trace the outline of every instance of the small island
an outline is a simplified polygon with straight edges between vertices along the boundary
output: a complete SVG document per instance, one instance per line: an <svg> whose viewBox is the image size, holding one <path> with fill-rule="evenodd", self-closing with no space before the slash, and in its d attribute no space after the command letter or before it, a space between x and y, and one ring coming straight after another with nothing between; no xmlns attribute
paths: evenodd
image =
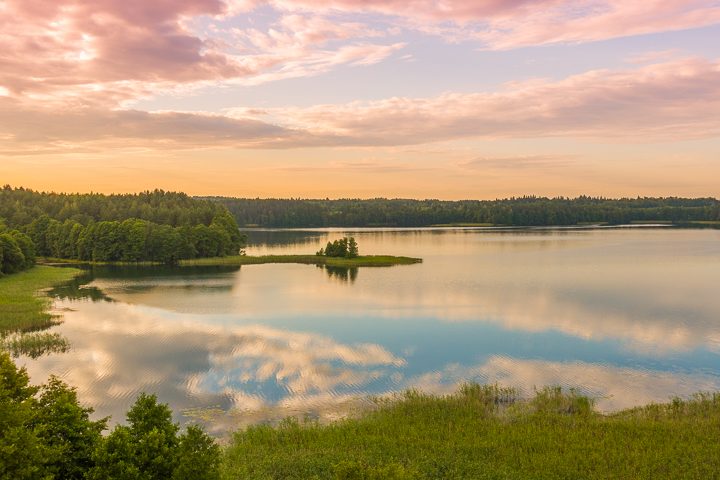
<svg viewBox="0 0 720 480"><path fill-rule="evenodd" d="M384 255L360 255L357 243L353 237L346 237L328 243L326 247L313 254L265 255L260 256L246 255L240 255L221 257L201 258L182 260L178 264L182 266L247 265L259 264L286 263L318 265L324 265L334 267L383 267L421 263L423 259L411 257Z"/></svg>
<svg viewBox="0 0 720 480"><path fill-rule="evenodd" d="M368 255L351 258L325 257L326 256L294 254L296 255L265 255L259 256L243 255L185 260L179 262L179 266L192 266L241 265L292 263L298 264L321 265L340 267L384 267L398 265L405 265L421 263L423 259L403 256L377 255Z"/></svg>

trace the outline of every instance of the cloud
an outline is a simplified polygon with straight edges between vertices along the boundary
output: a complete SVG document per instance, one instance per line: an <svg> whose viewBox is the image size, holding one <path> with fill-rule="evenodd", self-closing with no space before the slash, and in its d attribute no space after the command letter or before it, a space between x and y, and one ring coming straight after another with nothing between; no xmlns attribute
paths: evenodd
<svg viewBox="0 0 720 480"><path fill-rule="evenodd" d="M478 2L417 0L411 2L283 0L270 1L188 0L175 1L105 0L94 2L67 0L33 2L6 0L0 9L0 85L3 93L35 106L52 102L68 106L104 105L113 108L153 94L217 83L255 84L322 73L340 65L361 66L379 62L405 47L405 42L385 40L402 32L394 24L457 40L475 39L484 48L509 48L550 43L590 41L618 36L704 26L720 22L720 6L715 2L692 0L629 2L617 0L590 0L492 1ZM259 7L269 8L268 21L253 21Z"/></svg>
<svg viewBox="0 0 720 480"><path fill-rule="evenodd" d="M428 98L395 97L376 101L320 105L305 108L229 109L223 114L108 110L100 107L64 108L52 103L45 108L29 106L14 98L0 96L0 137L5 138L5 151L21 153L25 150L99 148L127 146L129 141L157 149L224 146L248 148L286 148L332 146L391 146L416 145L464 139L567 137L623 142L659 142L713 137L720 133L720 62L696 58L685 59L626 70L595 70L556 81L540 80L507 84L498 92L450 93ZM328 65L321 60L315 66L291 64L278 75L291 74L295 69L324 68ZM345 63L351 58L374 58L358 46L363 54L336 52L343 58L337 63ZM513 161L528 165L542 160L536 158Z"/></svg>
<svg viewBox="0 0 720 480"><path fill-rule="evenodd" d="M18 106L13 102L4 102L0 98L0 131L6 138L3 154L30 154L36 152L54 151L58 153L87 151L88 147L92 150L100 150L106 147L124 148L138 146L147 149L162 149L203 148L215 145L250 147L258 141L267 142L280 137L294 135L290 130L251 119L230 118L218 115L174 112L159 112L151 113L134 110L124 110L80 109L72 111L27 109Z"/></svg>
<svg viewBox="0 0 720 480"><path fill-rule="evenodd" d="M315 138L326 138L329 143L348 145L406 145L465 138L506 138L559 136L650 141L714 136L720 132L720 125L716 112L720 111L720 62L689 58L678 61L646 66L638 69L621 71L597 70L569 77L558 81L542 80L507 84L503 91L483 93L448 93L434 98L412 98L396 97L378 101L316 106L312 108L271 110L267 113L286 125L312 132Z"/></svg>
<svg viewBox="0 0 720 480"><path fill-rule="evenodd" d="M6 0L0 10L0 84L9 95L35 106L51 101L66 106L104 105L110 107L156 93L220 82L245 81L254 77L253 83L297 76L314 75L340 64L369 65L380 61L404 45L396 42L387 45L355 40L385 35L354 22L333 22L322 18L297 14L283 15L264 32L254 28L242 29L223 26L221 21L242 6L217 0L146 1L134 0L103 0L95 2L72 0L30 2ZM345 40L345 44L328 47L328 41ZM210 27L198 26L210 21Z"/></svg>
<svg viewBox="0 0 720 480"><path fill-rule="evenodd" d="M95 407L99 416L113 415L113 422L119 422L136 396L142 391L157 393L161 401L169 402L177 414L183 409L218 405L241 412L254 411L256 422L272 416L263 410L270 408L277 411L279 419L298 411L322 410L325 403L334 411L337 404L350 401L358 391L372 382L381 381L389 375L388 371L403 367L407 361L374 343L345 344L320 334L288 331L261 325L215 325L198 320L195 315L170 313L161 309L118 303L70 302L73 319L59 327L72 343L72 355L47 356L28 363L27 367L34 382L42 382L51 371L78 389L82 401ZM111 317L98 313L107 307L115 311Z"/></svg>
<svg viewBox="0 0 720 480"><path fill-rule="evenodd" d="M386 1L342 0L323 1L313 0L274 0L268 3L281 10L294 11L301 10L330 13L339 12L373 12L396 18L406 27L441 36L453 41L476 40L488 49L504 49L558 43L576 43L603 40L612 38L701 27L720 23L720 5L717 1L685 0L629 2L624 0L518 0L507 1L491 0L470 2L463 0L415 0L411 1L395 0Z"/></svg>
<svg viewBox="0 0 720 480"><path fill-rule="evenodd" d="M237 76L243 73L242 67L182 26L182 19L188 16L221 14L226 6L219 0L194 0L145 2L137 0L104 0L93 2L70 0L31 2L8 0L0 14L1 29L0 42L5 53L0 61L0 82L17 93L66 88L71 85L84 85L136 80L151 82L184 81Z"/></svg>

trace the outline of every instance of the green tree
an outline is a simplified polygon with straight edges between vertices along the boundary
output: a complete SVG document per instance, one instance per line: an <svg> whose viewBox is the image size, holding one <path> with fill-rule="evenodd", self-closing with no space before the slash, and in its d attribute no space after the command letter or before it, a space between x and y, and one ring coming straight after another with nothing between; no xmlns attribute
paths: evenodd
<svg viewBox="0 0 720 480"><path fill-rule="evenodd" d="M178 442L176 435L179 427L171 421L171 410L164 404L158 404L156 396L142 393L127 414L128 427L118 425L102 443L94 457L96 465L89 477L95 479L112 478L153 480L170 479L173 473L175 458L175 452Z"/></svg>
<svg viewBox="0 0 720 480"><path fill-rule="evenodd" d="M130 435L135 448L136 465L149 479L166 479L171 477L173 471L174 453L177 443L178 426L171 421L172 412L166 404L158 404L156 395L149 395L142 393L127 414Z"/></svg>
<svg viewBox="0 0 720 480"><path fill-rule="evenodd" d="M93 408L84 408L79 403L75 389L69 387L56 377L52 375L47 384L41 387L40 395L37 399L37 412L34 418L34 422L39 438L47 448L48 453L44 460L47 471L58 479L82 479L87 471L93 466L92 455L101 438L101 433L106 427L106 420L91 421L89 416L93 412Z"/></svg>
<svg viewBox="0 0 720 480"><path fill-rule="evenodd" d="M52 223L52 220L49 215L43 214L30 223L27 227L27 233L30 237L35 245L37 254L43 256L47 256L51 255L51 251L47 243L47 233Z"/></svg>
<svg viewBox="0 0 720 480"><path fill-rule="evenodd" d="M178 447L176 453L175 467L172 478L174 480L218 480L220 477L220 449L216 443L198 426L189 426L184 434L180 436Z"/></svg>
<svg viewBox="0 0 720 480"><path fill-rule="evenodd" d="M220 228L228 234L229 243L225 246L224 255L236 255L246 246L247 236L241 233L234 217L226 210L225 210L215 215L211 223L211 227L216 226Z"/></svg>
<svg viewBox="0 0 720 480"><path fill-rule="evenodd" d="M332 242L328 242L324 250L322 249L315 254L319 255L323 255L330 257L340 257L353 258L358 256L359 252L357 243L353 237L345 237Z"/></svg>
<svg viewBox="0 0 720 480"><path fill-rule="evenodd" d="M43 464L47 453L46 449L38 437L34 427L33 417L36 406L34 396L38 389L29 384L29 378L24 367L18 370L8 353L0 351L0 480L42 479L47 478Z"/></svg>
<svg viewBox="0 0 720 480"><path fill-rule="evenodd" d="M9 232L9 235L13 238L20 249L24 257L25 261L23 266L24 270L33 266L35 262L35 246L31 239L26 235L16 230L14 230Z"/></svg>
<svg viewBox="0 0 720 480"><path fill-rule="evenodd" d="M18 272L24 269L26 265L26 260L18 244L13 236L7 233L0 234L0 251L2 251L2 264L0 264L0 272L7 274Z"/></svg>
<svg viewBox="0 0 720 480"><path fill-rule="evenodd" d="M127 426L118 426L100 444L93 457L95 464L88 476L92 480L108 479L139 480L215 480L219 478L220 449L199 427L190 426L187 431L178 437L179 428L171 419L171 412L167 405L158 403L156 395L149 395L142 393L127 414Z"/></svg>
<svg viewBox="0 0 720 480"><path fill-rule="evenodd" d="M144 480L149 477L142 475L140 470L136 463L135 452L136 447L134 443L128 427L122 426L117 426L108 437L102 440L93 455L94 466L87 472L86 477L89 480Z"/></svg>
<svg viewBox="0 0 720 480"><path fill-rule="evenodd" d="M358 257L359 253L359 250L358 245L354 237L350 237L347 241L348 248L347 255L345 255L349 258L353 258Z"/></svg>

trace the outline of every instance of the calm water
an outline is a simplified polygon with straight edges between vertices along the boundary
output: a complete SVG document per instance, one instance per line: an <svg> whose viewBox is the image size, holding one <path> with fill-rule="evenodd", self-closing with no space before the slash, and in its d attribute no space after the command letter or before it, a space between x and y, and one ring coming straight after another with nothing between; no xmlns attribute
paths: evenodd
<svg viewBox="0 0 720 480"><path fill-rule="evenodd" d="M64 323L55 328L73 343L70 353L49 355L36 360L21 359L37 383L53 372L78 388L82 400L119 422L139 391L155 392L175 409L177 421L201 420L217 433L240 425L300 414L324 419L335 418L361 406L367 394L384 394L415 387L432 392L450 392L462 381L497 382L530 392L543 385L575 387L598 398L599 409L611 410L696 392L720 389L720 230L628 229L498 231L486 230L364 230L355 232L362 253L420 256L425 262L418 265L334 271L307 265L256 265L239 268L131 269L95 269L80 288L59 289L55 307L64 314ZM252 231L249 254L312 252L343 231Z"/></svg>

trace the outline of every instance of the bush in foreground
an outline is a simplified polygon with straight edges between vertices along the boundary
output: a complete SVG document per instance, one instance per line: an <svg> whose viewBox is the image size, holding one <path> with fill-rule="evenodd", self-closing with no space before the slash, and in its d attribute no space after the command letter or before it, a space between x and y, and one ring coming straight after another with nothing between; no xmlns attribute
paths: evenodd
<svg viewBox="0 0 720 480"><path fill-rule="evenodd" d="M106 427L107 419L93 421L89 418L94 409L81 407L75 390L53 376L46 384L38 387L30 385L26 369L17 368L7 353L0 351L0 480L50 479L181 480L215 480L219 478L220 448L199 427L191 426L183 433L179 435L179 426L171 421L171 412L167 405L158 403L154 395L141 394L127 415L127 426L117 426L105 439L100 434Z"/></svg>

